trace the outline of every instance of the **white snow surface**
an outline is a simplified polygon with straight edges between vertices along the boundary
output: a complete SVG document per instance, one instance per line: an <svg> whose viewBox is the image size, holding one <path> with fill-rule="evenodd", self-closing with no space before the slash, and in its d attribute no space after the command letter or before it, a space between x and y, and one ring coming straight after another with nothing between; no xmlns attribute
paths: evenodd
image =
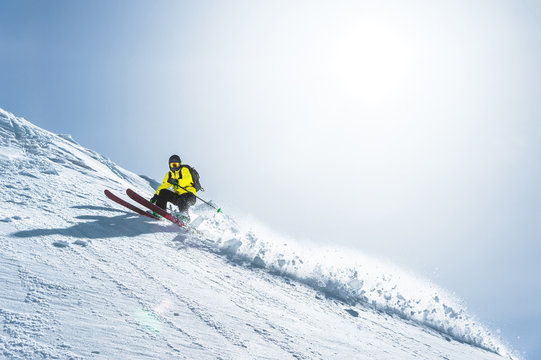
<svg viewBox="0 0 541 360"><path fill-rule="evenodd" d="M233 219L201 204L193 208L191 215L198 232L188 232L164 220L158 221L135 214L106 198L102 190L107 189L128 200L124 190L129 187L150 198L154 190L144 178L121 168L106 158L77 144L69 135L55 135L0 109L0 264L0 358L5 359L485 359L520 358L468 312L459 299L437 286L393 266L348 249L324 248L284 238L267 231L246 230Z"/></svg>

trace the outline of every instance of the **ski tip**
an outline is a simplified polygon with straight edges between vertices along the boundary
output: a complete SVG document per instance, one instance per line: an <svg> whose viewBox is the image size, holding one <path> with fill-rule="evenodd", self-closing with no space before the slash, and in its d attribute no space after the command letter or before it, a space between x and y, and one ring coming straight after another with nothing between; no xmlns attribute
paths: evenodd
<svg viewBox="0 0 541 360"><path fill-rule="evenodd" d="M217 213L220 213L221 212L221 208L218 208L217 211Z"/></svg>

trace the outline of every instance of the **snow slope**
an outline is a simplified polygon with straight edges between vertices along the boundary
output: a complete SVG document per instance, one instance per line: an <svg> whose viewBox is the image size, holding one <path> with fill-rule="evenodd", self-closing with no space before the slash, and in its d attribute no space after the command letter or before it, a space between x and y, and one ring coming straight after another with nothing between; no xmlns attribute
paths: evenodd
<svg viewBox="0 0 541 360"><path fill-rule="evenodd" d="M106 158L77 144L68 136L52 134L0 109L0 249L0 358L11 359L302 359L489 359L518 358L472 316L461 302L444 290L392 266L348 250L308 247L266 232L244 231L233 219L198 205L192 212L201 234L188 233L165 221L155 221L134 214L108 200L102 193L107 188L125 198L124 190L129 186L150 197L153 192L149 180L122 169Z"/></svg>

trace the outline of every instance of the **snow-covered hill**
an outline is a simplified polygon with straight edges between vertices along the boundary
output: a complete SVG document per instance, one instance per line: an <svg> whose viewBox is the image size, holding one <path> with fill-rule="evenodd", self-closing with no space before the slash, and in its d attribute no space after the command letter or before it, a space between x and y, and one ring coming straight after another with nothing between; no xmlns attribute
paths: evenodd
<svg viewBox="0 0 541 360"><path fill-rule="evenodd" d="M125 198L124 191L129 186L150 197L153 192L149 180L122 169L106 158L81 146L65 135L54 135L4 111L0 110L0 263L0 358L11 359L307 359L499 359L516 357L468 313L461 302L442 289L392 266L348 250L308 247L266 232L245 231L232 219L198 205L192 215L202 220L198 228L203 235L190 234L165 221L155 221L134 214L108 200L102 193L107 188Z"/></svg>

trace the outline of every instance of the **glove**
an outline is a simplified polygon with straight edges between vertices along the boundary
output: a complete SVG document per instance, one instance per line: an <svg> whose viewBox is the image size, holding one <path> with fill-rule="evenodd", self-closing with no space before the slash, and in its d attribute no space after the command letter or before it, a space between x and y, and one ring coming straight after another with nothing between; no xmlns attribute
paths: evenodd
<svg viewBox="0 0 541 360"><path fill-rule="evenodd" d="M172 185L178 185L178 180L173 178L170 178L166 181Z"/></svg>
<svg viewBox="0 0 541 360"><path fill-rule="evenodd" d="M153 194L155 195L150 199L150 202L154 204L156 203L158 199L158 195L157 194Z"/></svg>

